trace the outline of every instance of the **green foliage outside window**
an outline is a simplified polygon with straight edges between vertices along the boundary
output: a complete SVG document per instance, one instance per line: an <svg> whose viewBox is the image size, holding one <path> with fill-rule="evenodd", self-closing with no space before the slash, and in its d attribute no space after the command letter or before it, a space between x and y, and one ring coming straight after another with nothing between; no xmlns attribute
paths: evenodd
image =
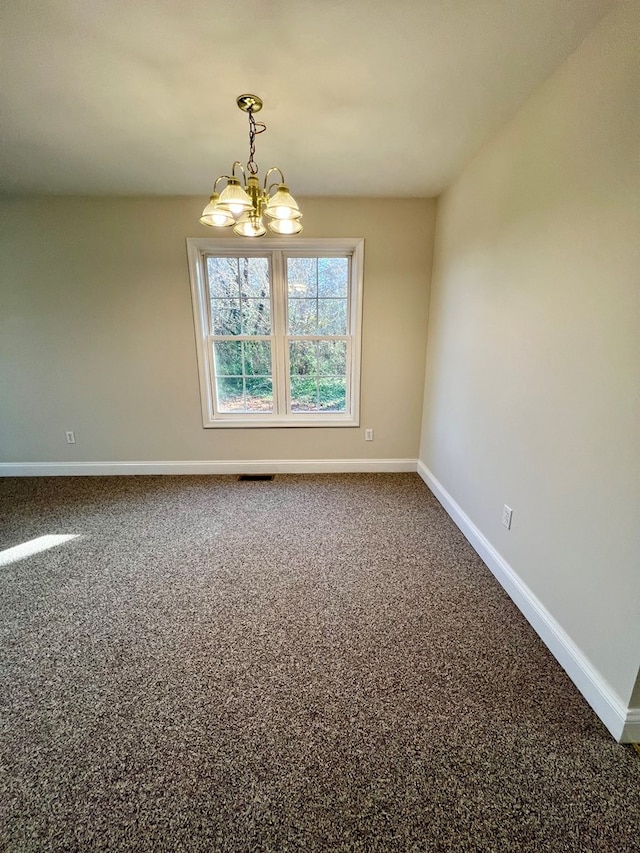
<svg viewBox="0 0 640 853"><path fill-rule="evenodd" d="M251 337L271 337L273 333L271 312L270 267L267 257L208 256L206 261L209 284L210 316L218 407L221 412L273 412L273 354L271 340L246 340ZM290 405L291 412L346 412L347 344L345 339L317 339L324 337L345 338L347 334L349 259L345 257L304 258L288 257L286 261L287 315Z"/></svg>

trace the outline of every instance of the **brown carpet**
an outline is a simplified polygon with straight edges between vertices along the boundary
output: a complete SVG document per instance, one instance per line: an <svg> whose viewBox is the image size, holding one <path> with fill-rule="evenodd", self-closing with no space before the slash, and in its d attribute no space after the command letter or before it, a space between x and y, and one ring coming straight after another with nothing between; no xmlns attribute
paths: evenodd
<svg viewBox="0 0 640 853"><path fill-rule="evenodd" d="M81 534L78 538L0 568L2 700L1 851L278 851L338 851L435 853L442 851L621 852L640 851L640 760L631 747L616 744L416 474L277 476L273 482L240 482L230 477L159 477L10 479L0 480L0 550L48 534Z"/></svg>

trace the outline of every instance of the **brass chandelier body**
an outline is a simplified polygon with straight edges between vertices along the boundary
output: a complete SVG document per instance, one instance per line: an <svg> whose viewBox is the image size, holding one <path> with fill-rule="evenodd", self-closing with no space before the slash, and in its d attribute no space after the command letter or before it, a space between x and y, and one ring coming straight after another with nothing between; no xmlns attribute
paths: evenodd
<svg viewBox="0 0 640 853"><path fill-rule="evenodd" d="M202 224L215 227L233 227L233 232L240 236L259 237L270 231L280 235L293 235L302 232L301 218L302 214L295 200L290 194L281 169L273 166L267 170L262 187L258 175L258 167L254 160L256 135L266 130L264 123L255 121L254 114L262 109L263 102L257 95L245 94L237 97L237 106L249 116L249 159L245 168L240 161L234 161L231 175L221 175L215 180L211 197L200 218ZM275 171L279 174L280 180L269 184L269 180ZM227 181L219 194L217 188L220 181ZM236 167L241 176L236 175Z"/></svg>

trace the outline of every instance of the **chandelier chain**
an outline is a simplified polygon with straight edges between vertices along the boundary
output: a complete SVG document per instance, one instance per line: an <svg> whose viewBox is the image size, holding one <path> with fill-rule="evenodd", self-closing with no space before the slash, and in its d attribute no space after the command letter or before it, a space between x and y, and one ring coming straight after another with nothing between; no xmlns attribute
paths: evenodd
<svg viewBox="0 0 640 853"><path fill-rule="evenodd" d="M247 166L249 173L255 176L258 172L258 167L254 160L255 148L255 136L260 133L264 132L266 129L266 125L261 122L256 122L253 116L253 111L251 107L247 110L249 117L249 148L250 154Z"/></svg>

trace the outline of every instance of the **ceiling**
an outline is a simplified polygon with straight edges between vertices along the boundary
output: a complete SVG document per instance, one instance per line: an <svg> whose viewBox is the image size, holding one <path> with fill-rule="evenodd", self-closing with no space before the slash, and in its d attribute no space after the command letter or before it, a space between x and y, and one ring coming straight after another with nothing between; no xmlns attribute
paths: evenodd
<svg viewBox="0 0 640 853"><path fill-rule="evenodd" d="M569 55L617 0L46 0L3 0L0 15L0 191L67 194L208 194L215 176L228 171L234 159L248 160L247 117L236 108L236 96L247 91L261 96L266 104L260 116L269 130L256 140L259 166L281 165L292 191L298 195L431 196L439 194L485 141Z"/></svg>

